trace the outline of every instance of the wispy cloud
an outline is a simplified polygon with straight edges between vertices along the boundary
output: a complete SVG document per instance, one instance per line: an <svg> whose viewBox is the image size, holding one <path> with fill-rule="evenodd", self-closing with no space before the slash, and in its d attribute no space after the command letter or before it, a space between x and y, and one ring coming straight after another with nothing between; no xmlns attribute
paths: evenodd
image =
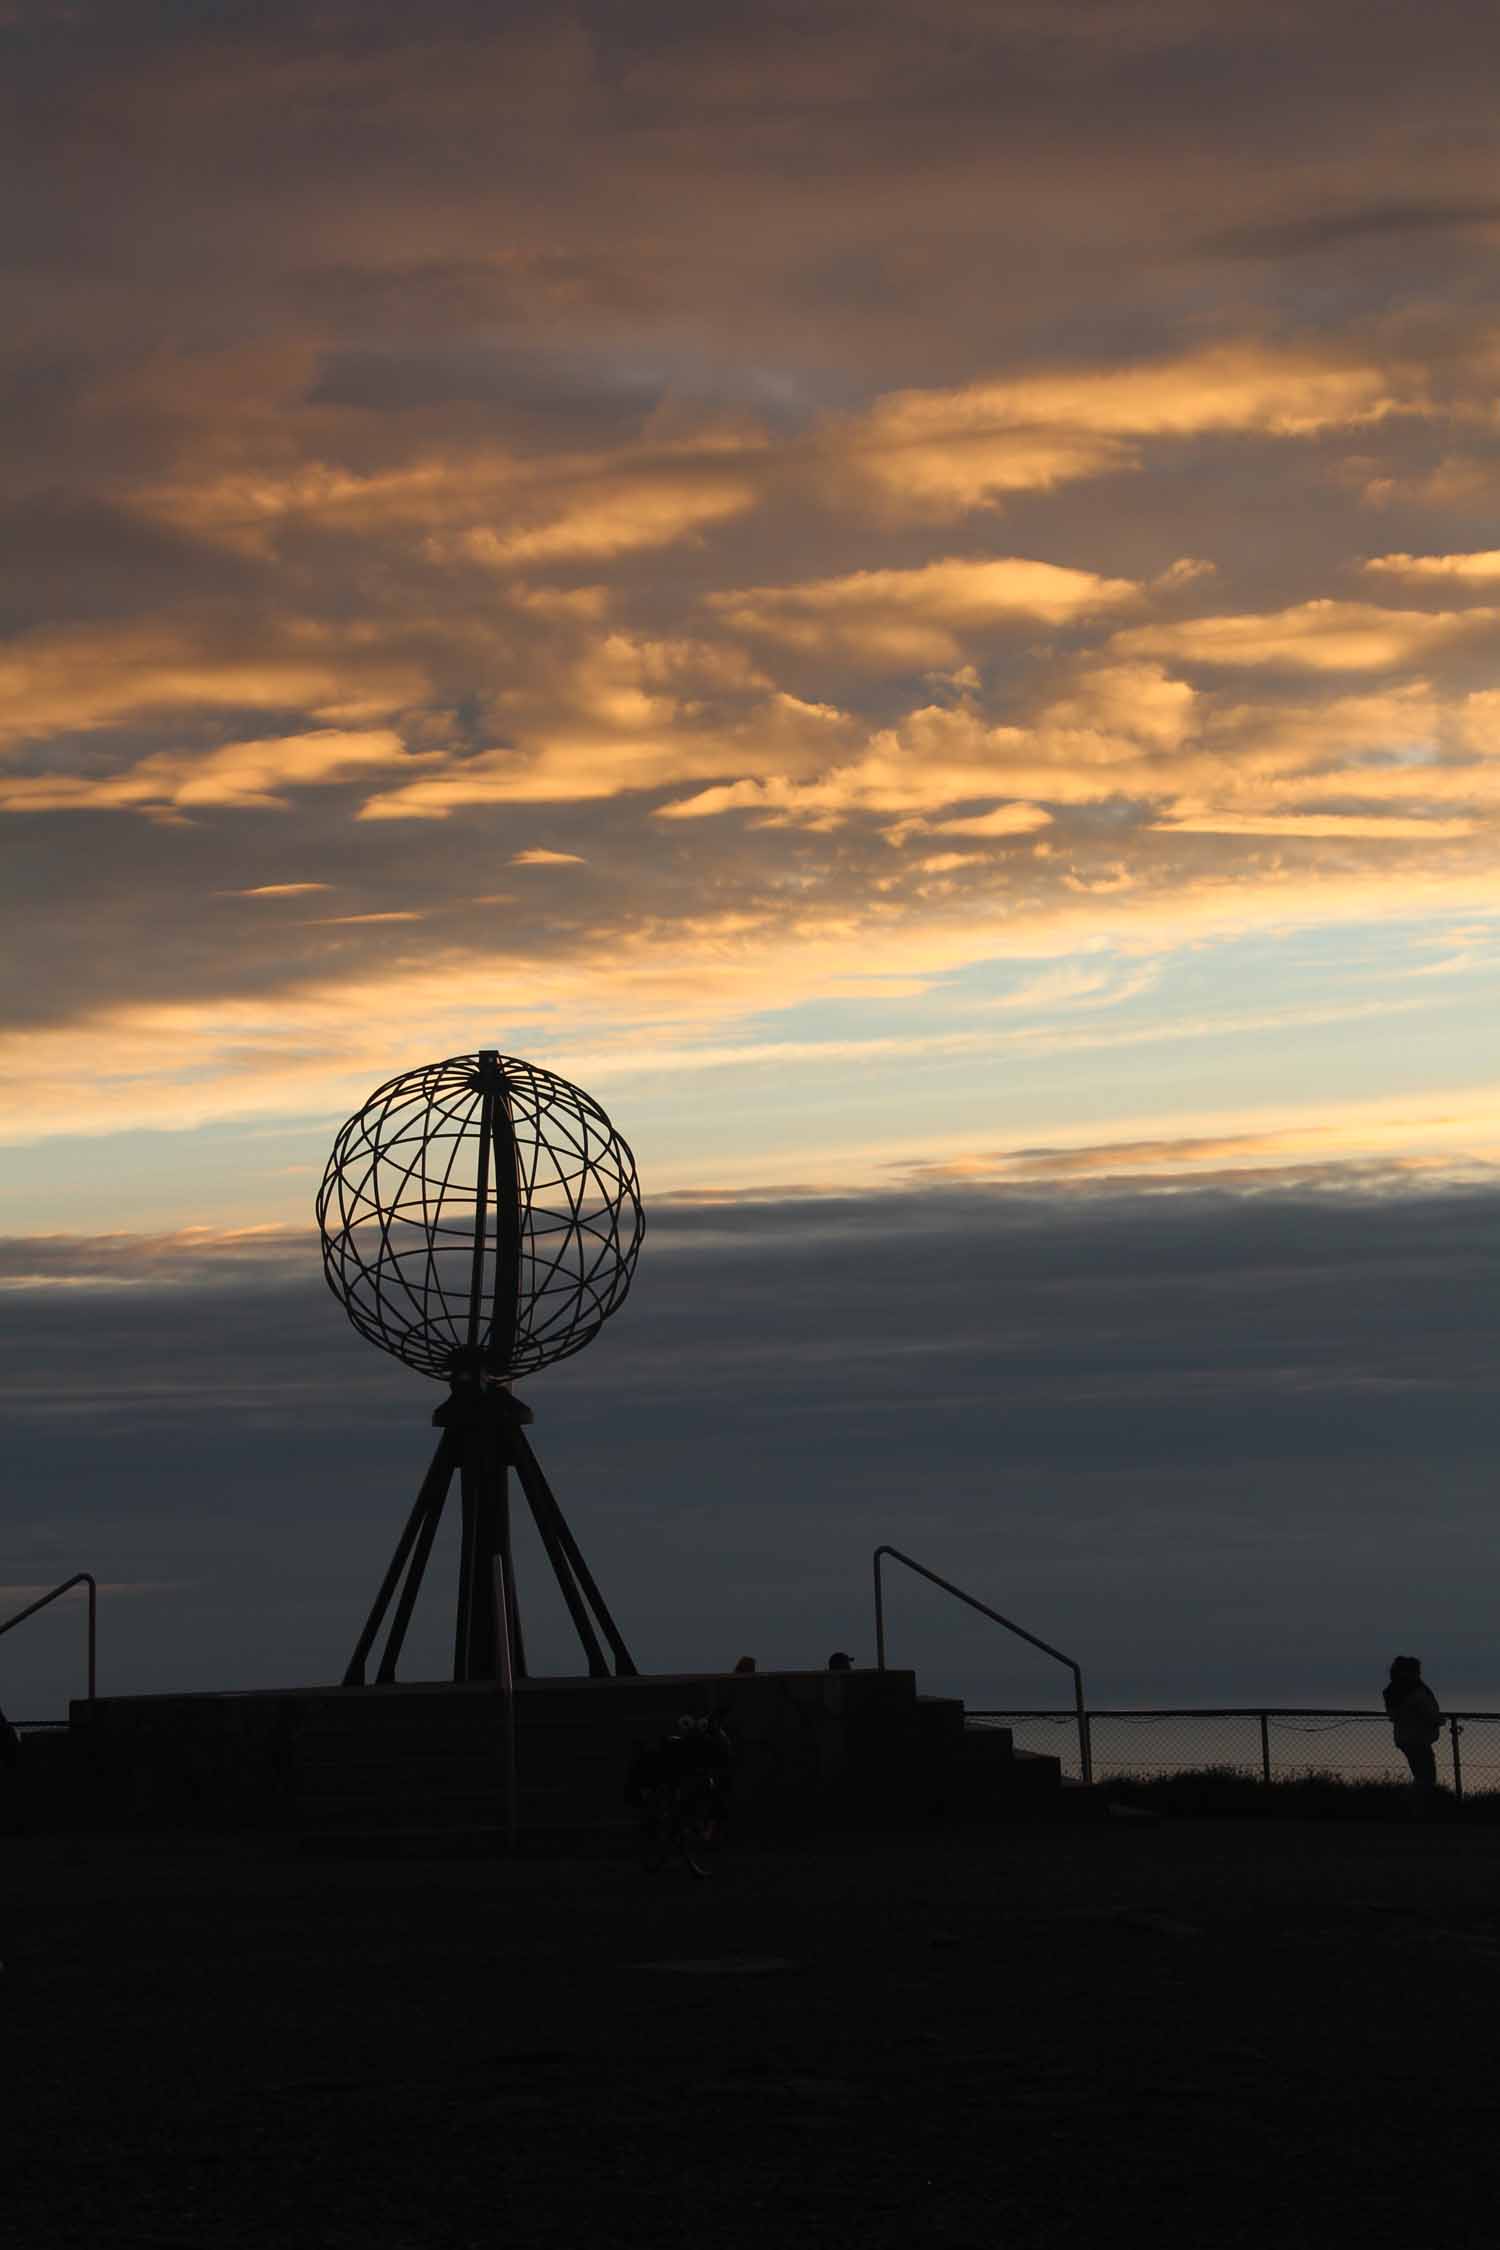
<svg viewBox="0 0 1500 2250"><path fill-rule="evenodd" d="M1214 616L1128 628L1115 634L1111 645L1125 654L1167 658L1209 667L1280 667L1317 673L1391 672L1423 665L1465 637L1478 635L1500 619L1500 610L1478 609L1460 612L1402 611L1321 598L1276 613Z"/></svg>
<svg viewBox="0 0 1500 2250"><path fill-rule="evenodd" d="M1006 496L1140 467L1142 441L1234 432L1287 440L1378 423L1394 413L1418 410L1424 385L1418 377L1316 346L1276 347L1249 341L1100 369L1059 367L1026 377L981 381L945 390L908 390L886 396L827 440L849 486L892 508L942 517L993 505Z"/></svg>
<svg viewBox="0 0 1500 2250"><path fill-rule="evenodd" d="M827 580L713 595L710 602L733 631L886 669L912 671L962 662L970 639L1017 620L1058 625L1136 600L1139 589L1130 583L1044 562L1008 557L987 561L939 560L912 571L863 571Z"/></svg>
<svg viewBox="0 0 1500 2250"><path fill-rule="evenodd" d="M301 896L328 890L332 886L319 882L290 882L260 885L239 891L236 895L249 898L273 898Z"/></svg>
<svg viewBox="0 0 1500 2250"><path fill-rule="evenodd" d="M1500 584L1500 550L1488 550L1474 553L1419 555L1394 553L1368 559L1361 566L1365 573L1400 577L1419 584L1424 580L1451 583Z"/></svg>
<svg viewBox="0 0 1500 2250"><path fill-rule="evenodd" d="M387 923L409 923L423 921L426 917L421 911L407 909L391 909L337 916L318 917L314 926L327 927L345 927Z"/></svg>
<svg viewBox="0 0 1500 2250"><path fill-rule="evenodd" d="M1474 834L1475 821L1407 818L1398 815L1360 814L1235 813L1230 811L1182 817L1156 824L1166 832L1188 834L1259 835L1311 838L1389 839L1431 841Z"/></svg>
<svg viewBox="0 0 1500 2250"><path fill-rule="evenodd" d="M228 743L207 751L158 752L115 774L93 778L72 775L0 777L0 811L31 813L115 810L151 811L218 808L281 809L292 790L338 785L412 762L399 736L388 730L353 732L328 730L276 739ZM261 886L242 896L284 896L327 887L318 883L292 886Z"/></svg>

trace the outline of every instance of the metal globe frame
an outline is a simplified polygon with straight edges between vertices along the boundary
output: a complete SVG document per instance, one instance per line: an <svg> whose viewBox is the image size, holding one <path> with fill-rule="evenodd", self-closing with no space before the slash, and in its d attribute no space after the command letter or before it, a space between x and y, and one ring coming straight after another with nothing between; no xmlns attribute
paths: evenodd
<svg viewBox="0 0 1500 2250"><path fill-rule="evenodd" d="M514 1379L584 1349L627 1295L645 1228L632 1153L593 1098L554 1074L489 1049L404 1072L378 1089L338 1134L316 1202L326 1280L359 1333L419 1372L449 1383L449 1397L433 1412L439 1443L343 1679L362 1685L371 1651L394 1601L376 1681L392 1681L455 1471L459 1477L462 1525L453 1675L456 1681L527 1676L511 1546L509 1474L515 1472L594 1676L608 1676L607 1642L617 1676L637 1671L524 1432L533 1413L510 1389Z"/></svg>

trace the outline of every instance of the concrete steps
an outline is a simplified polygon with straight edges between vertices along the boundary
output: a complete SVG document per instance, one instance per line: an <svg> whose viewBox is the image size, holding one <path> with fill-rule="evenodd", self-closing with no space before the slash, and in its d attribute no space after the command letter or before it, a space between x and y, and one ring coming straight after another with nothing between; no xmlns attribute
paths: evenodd
<svg viewBox="0 0 1500 2250"><path fill-rule="evenodd" d="M929 1812L935 1819L964 1821L1012 1818L1049 1810L1061 1787L1061 1761L1045 1754L1015 1750L1010 1729L961 1725L957 1736L947 1741L931 1770L926 1794Z"/></svg>

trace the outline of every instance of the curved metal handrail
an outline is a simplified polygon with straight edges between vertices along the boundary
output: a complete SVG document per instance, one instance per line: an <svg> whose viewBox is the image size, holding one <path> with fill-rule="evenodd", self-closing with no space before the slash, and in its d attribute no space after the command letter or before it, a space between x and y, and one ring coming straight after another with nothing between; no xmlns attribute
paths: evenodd
<svg viewBox="0 0 1500 2250"><path fill-rule="evenodd" d="M80 1584L87 1586L87 1668L88 1676L87 1699L93 1701L96 1691L96 1636L97 1582L90 1572L78 1572L0 1624L1 1637Z"/></svg>
<svg viewBox="0 0 1500 2250"><path fill-rule="evenodd" d="M895 1547L881 1544L873 1552L877 1665L880 1670L886 1669L882 1559L888 1556L1065 1665L1073 1673L1081 1775L1085 1786L1092 1783L1092 1765L1088 1715L1085 1705L1081 1670L1077 1662Z"/></svg>

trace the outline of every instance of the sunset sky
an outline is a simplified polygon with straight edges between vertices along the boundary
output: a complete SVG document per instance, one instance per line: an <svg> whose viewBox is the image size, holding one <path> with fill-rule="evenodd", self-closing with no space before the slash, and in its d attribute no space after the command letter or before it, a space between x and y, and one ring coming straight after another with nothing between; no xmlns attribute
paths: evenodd
<svg viewBox="0 0 1500 2250"><path fill-rule="evenodd" d="M1414 1643L1445 1686L1500 1693L1489 1624L1500 1117L1500 323L1499 20L1467 0L1381 9L1334 0L931 0L925 5L515 7L256 0L1 0L0 837L7 856L3 1236L14 1496L0 1530L4 1606L79 1566L115 1585L114 1686L208 1685L336 1675L421 1467L432 1388L375 1358L320 1293L310 1204L337 1125L401 1068L492 1044L586 1085L634 1146L652 1223L633 1300L590 1354L533 1389L562 1496L648 1666L868 1645L868 1549L892 1537L1082 1656L1117 1700L1377 1692L1391 1653ZM1048 1701L1056 1684L910 1598L904 1655L973 1694ZM0 1703L59 1705L77 1664L51 1623L0 1647Z"/></svg>

